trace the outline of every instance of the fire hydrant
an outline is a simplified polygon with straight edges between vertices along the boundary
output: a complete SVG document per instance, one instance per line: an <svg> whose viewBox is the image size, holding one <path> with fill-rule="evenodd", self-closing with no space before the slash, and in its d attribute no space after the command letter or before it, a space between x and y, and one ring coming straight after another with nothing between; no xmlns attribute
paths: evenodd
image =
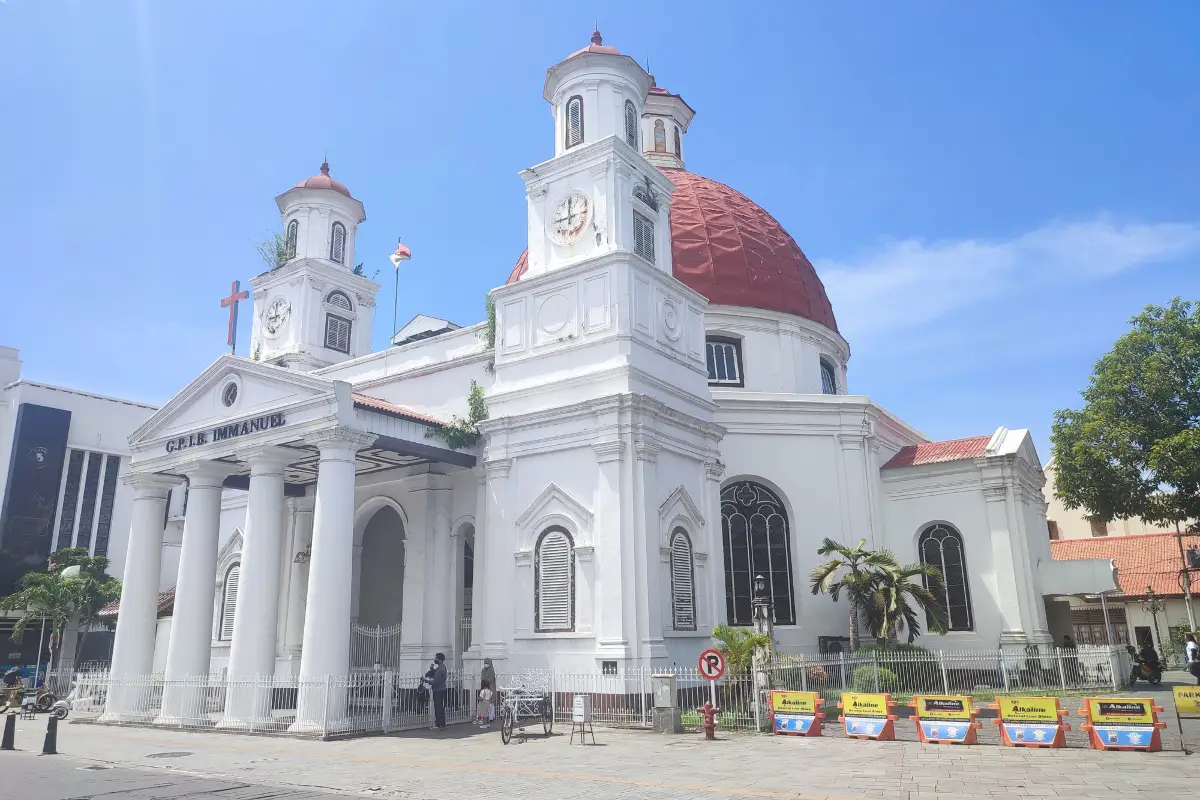
<svg viewBox="0 0 1200 800"><path fill-rule="evenodd" d="M710 700L696 710L703 716L703 728L706 740L715 740L716 720L716 716L721 710L713 705Z"/></svg>

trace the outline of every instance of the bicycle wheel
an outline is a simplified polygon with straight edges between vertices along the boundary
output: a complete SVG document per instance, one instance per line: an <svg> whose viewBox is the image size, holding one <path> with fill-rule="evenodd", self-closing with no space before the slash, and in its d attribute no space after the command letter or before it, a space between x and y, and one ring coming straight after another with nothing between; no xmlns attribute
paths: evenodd
<svg viewBox="0 0 1200 800"><path fill-rule="evenodd" d="M500 731L503 744L507 745L511 740L515 722L512 710L506 706L501 712L501 720Z"/></svg>
<svg viewBox="0 0 1200 800"><path fill-rule="evenodd" d="M544 732L547 736L551 734L553 726L553 706L549 698L543 698L542 703L542 717Z"/></svg>
<svg viewBox="0 0 1200 800"><path fill-rule="evenodd" d="M57 700L56 696L52 693L48 692L38 697L36 701L36 707L41 711L45 712L50 710L50 709Z"/></svg>

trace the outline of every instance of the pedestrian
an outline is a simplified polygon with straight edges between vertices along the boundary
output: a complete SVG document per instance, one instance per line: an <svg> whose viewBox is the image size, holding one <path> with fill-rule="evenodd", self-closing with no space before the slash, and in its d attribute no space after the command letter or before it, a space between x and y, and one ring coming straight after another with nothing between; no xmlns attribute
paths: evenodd
<svg viewBox="0 0 1200 800"><path fill-rule="evenodd" d="M1194 634L1188 633L1185 637L1185 660L1186 668L1191 675L1197 679L1197 685L1200 685L1200 646L1197 642Z"/></svg>
<svg viewBox="0 0 1200 800"><path fill-rule="evenodd" d="M493 693L486 686L479 691L477 707L477 721L479 729L487 729L490 725L491 704Z"/></svg>
<svg viewBox="0 0 1200 800"><path fill-rule="evenodd" d="M489 706L486 720L488 724L495 719L495 705L498 696L497 677L491 658L485 658L483 662L483 666L481 674L481 690L487 690L490 692L489 697Z"/></svg>
<svg viewBox="0 0 1200 800"><path fill-rule="evenodd" d="M435 724L429 728L432 730L442 730L446 727L445 713L447 670L445 663L445 655L440 652L435 655L434 661L423 680L429 684L432 696L435 718Z"/></svg>
<svg viewBox="0 0 1200 800"><path fill-rule="evenodd" d="M1076 649L1076 645L1069 634L1064 634L1061 649Z"/></svg>

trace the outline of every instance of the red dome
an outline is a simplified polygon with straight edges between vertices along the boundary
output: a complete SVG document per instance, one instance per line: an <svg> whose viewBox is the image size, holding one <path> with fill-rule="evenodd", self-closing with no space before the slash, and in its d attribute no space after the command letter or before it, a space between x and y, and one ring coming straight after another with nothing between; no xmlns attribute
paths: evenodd
<svg viewBox="0 0 1200 800"><path fill-rule="evenodd" d="M331 178L329 166L327 162L323 162L320 169L319 174L309 178L297 184L294 188L321 189L331 189L353 199L349 189L341 182Z"/></svg>
<svg viewBox="0 0 1200 800"><path fill-rule="evenodd" d="M823 286L813 267L794 240L770 214L741 193L721 183L680 169L662 168L663 173L675 183L670 216L674 276L715 304L763 309L799 316L837 331L835 316ZM522 253L506 283L513 283L527 271L528 251Z"/></svg>

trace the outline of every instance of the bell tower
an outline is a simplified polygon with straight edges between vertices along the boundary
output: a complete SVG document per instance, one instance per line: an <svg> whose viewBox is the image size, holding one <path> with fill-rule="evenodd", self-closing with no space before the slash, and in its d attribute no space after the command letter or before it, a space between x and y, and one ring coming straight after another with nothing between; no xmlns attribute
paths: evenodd
<svg viewBox="0 0 1200 800"><path fill-rule="evenodd" d="M318 173L276 197L283 226L282 249L275 248L273 267L251 280L253 291L253 322L250 358L303 371L316 369L369 353L373 312L379 284L363 276L355 261L355 237L358 225L366 219L363 204L352 196L346 185L332 178L326 161Z"/></svg>

